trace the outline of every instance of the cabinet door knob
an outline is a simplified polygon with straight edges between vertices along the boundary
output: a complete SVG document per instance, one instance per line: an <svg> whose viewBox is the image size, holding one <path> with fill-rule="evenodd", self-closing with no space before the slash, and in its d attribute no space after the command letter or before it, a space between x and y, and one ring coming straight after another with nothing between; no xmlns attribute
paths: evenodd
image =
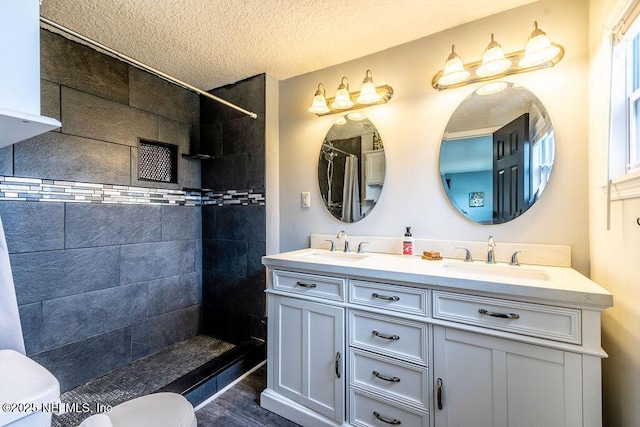
<svg viewBox="0 0 640 427"><path fill-rule="evenodd" d="M381 295L377 293L372 293L372 297L379 299L391 301L397 301L401 298L400 297L396 296L391 296Z"/></svg>
<svg viewBox="0 0 640 427"><path fill-rule="evenodd" d="M443 410L442 396L443 382L441 378L437 378L437 387L436 391L437 397L437 406L439 410Z"/></svg>
<svg viewBox="0 0 640 427"><path fill-rule="evenodd" d="M401 380L400 378L393 376L395 377L391 377L381 374L377 371L372 371L373 375L382 380L390 382L400 382Z"/></svg>
<svg viewBox="0 0 640 427"><path fill-rule="evenodd" d="M335 371L337 378L341 378L340 365L341 353L338 351L336 354L335 367Z"/></svg>
<svg viewBox="0 0 640 427"><path fill-rule="evenodd" d="M371 333L377 337L390 340L398 340L401 338L397 335L389 335L381 333L375 330L374 329Z"/></svg>
<svg viewBox="0 0 640 427"><path fill-rule="evenodd" d="M519 319L520 317L518 314L512 313L507 314L501 313L492 312L485 309L480 309L477 311L481 314L486 315L493 317L508 319Z"/></svg>
<svg viewBox="0 0 640 427"><path fill-rule="evenodd" d="M401 423L401 421L397 419L390 419L382 416L379 412L375 411L373 411L374 416L379 420L384 422L388 424L395 425L400 425Z"/></svg>

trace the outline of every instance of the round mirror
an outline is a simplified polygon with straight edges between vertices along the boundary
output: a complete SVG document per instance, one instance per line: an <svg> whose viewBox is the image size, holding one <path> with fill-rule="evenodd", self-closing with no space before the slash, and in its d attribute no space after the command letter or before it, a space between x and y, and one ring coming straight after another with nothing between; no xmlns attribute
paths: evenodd
<svg viewBox="0 0 640 427"><path fill-rule="evenodd" d="M380 197L385 177L385 157L382 139L372 122L361 114L357 113L352 113L339 118L329 130L323 142L320 152L318 166L318 177L320 192L325 206L334 217L344 222L350 223L359 221L371 212Z"/></svg>
<svg viewBox="0 0 640 427"><path fill-rule="evenodd" d="M481 224L497 224L507 222L521 215L535 203L545 188L551 174L554 159L555 143L553 127L544 106L530 91L514 83L498 82L484 85L465 99L454 112L443 135L439 157L440 173L444 189L454 207L467 218Z"/></svg>

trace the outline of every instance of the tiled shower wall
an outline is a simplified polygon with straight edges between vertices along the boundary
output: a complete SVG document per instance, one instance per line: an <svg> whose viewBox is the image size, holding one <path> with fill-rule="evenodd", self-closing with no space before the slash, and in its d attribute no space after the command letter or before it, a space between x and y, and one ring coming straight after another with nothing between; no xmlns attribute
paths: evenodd
<svg viewBox="0 0 640 427"><path fill-rule="evenodd" d="M111 203L64 202L62 194L57 201L16 201L0 198L0 213L5 227L25 340L28 354L53 372L65 390L105 373L140 357L199 333L202 296L202 207L174 204L169 200L138 204L111 199ZM0 177L41 178L43 188L59 179L74 187L99 182L110 192L119 186L127 186L176 190L201 187L200 161L178 158L178 184L147 183L137 179L137 146L139 138L179 145L178 153L190 153L190 145L198 145L200 132L198 96L96 51L44 30L41 34L42 113L62 120L62 128L0 150Z"/></svg>
<svg viewBox="0 0 640 427"><path fill-rule="evenodd" d="M265 338L265 326L263 322L265 307L265 272L260 260L266 250L265 167L265 75L260 75L211 91L211 93L256 113L258 118L254 119L206 98L201 98L202 150L214 155L214 160L202 161L202 184L205 188L249 194L249 200L223 204L203 204L203 332L231 342L239 342L251 337ZM253 198L258 193L263 197Z"/></svg>

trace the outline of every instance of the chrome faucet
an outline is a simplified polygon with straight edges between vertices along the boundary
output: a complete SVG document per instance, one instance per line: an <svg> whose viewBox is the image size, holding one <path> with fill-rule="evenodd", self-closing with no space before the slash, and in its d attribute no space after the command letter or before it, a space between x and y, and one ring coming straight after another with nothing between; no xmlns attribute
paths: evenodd
<svg viewBox="0 0 640 427"><path fill-rule="evenodd" d="M347 231L342 230L337 234L337 238L339 239L344 238L344 252L349 252L349 247L348 236L346 232Z"/></svg>
<svg viewBox="0 0 640 427"><path fill-rule="evenodd" d="M493 236L489 236L488 243L487 259L486 262L492 264L496 264L495 253L495 248L496 244L494 239Z"/></svg>

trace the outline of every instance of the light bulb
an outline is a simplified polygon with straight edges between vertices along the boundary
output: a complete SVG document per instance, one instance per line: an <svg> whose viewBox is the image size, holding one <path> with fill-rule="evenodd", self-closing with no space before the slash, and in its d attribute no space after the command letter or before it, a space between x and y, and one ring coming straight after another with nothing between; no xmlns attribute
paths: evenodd
<svg viewBox="0 0 640 427"><path fill-rule="evenodd" d="M346 109L351 107L355 104L351 101L348 86L348 81L346 77L343 77L339 86L333 103L332 104L333 109ZM347 80L346 85L343 81Z"/></svg>
<svg viewBox="0 0 640 427"><path fill-rule="evenodd" d="M452 45L452 50L446 61L443 71L443 75L438 80L438 84L444 86L451 85L462 82L470 76L469 72L465 70L462 61L459 56L455 51L455 45Z"/></svg>
<svg viewBox="0 0 640 427"><path fill-rule="evenodd" d="M485 51L482 62L476 71L476 74L481 77L495 76L507 70L511 65L511 61L505 58L501 47L494 39L494 35L491 33L491 41Z"/></svg>
<svg viewBox="0 0 640 427"><path fill-rule="evenodd" d="M560 48L552 45L549 39L543 31L538 28L537 21L534 21L534 30L529 37L525 50L525 56L520 60L518 65L523 68L533 67L547 62L556 56L559 52Z"/></svg>
<svg viewBox="0 0 640 427"><path fill-rule="evenodd" d="M360 95L358 96L357 101L360 104L371 104L376 102L380 100L381 96L377 92L372 80L372 75L370 70L367 70L366 75L361 88Z"/></svg>
<svg viewBox="0 0 640 427"><path fill-rule="evenodd" d="M311 107L307 110L310 112L316 114L327 114L330 110L328 106L327 107L327 102L324 93L325 92L322 83L320 83L316 92L313 98Z"/></svg>

